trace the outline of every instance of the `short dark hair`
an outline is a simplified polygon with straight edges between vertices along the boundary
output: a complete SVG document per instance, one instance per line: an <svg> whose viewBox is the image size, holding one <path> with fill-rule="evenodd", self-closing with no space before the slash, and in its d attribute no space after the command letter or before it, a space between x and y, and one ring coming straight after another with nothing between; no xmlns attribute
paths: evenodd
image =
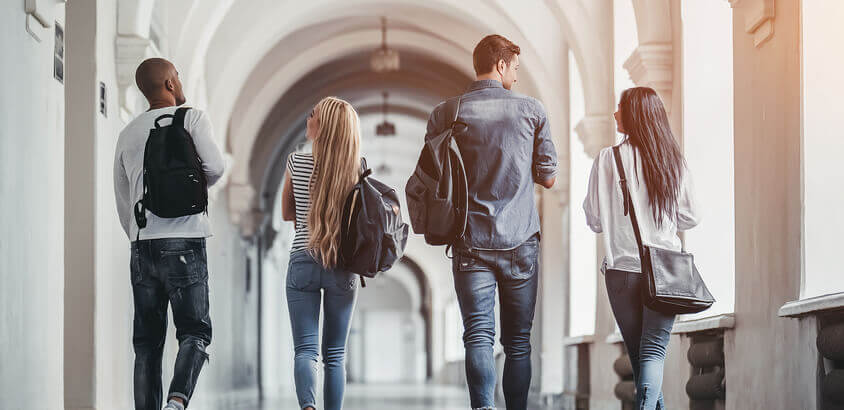
<svg viewBox="0 0 844 410"><path fill-rule="evenodd" d="M477 44L473 52L473 63L476 74L478 75L487 73L493 70L498 61L503 60L509 65L513 59L513 55L520 55L520 47L501 35L493 34L485 37Z"/></svg>

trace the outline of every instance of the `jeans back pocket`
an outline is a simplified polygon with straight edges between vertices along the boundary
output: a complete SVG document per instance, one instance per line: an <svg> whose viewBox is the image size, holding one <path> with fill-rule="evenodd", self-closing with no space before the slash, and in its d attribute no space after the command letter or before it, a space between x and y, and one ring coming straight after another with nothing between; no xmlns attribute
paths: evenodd
<svg viewBox="0 0 844 410"><path fill-rule="evenodd" d="M617 294L625 290L627 286L628 273L626 272L612 269L608 269L605 274L605 281L608 293L611 294Z"/></svg>
<svg viewBox="0 0 844 410"><path fill-rule="evenodd" d="M511 259L510 270L512 279L527 279L533 276L537 268L538 263L539 243L535 239L531 239L511 251Z"/></svg>
<svg viewBox="0 0 844 410"><path fill-rule="evenodd" d="M315 283L319 285L320 277L320 272L321 266L305 251L299 251L305 254L294 253L291 257L289 263L286 281L286 286L298 290L305 290Z"/></svg>
<svg viewBox="0 0 844 410"><path fill-rule="evenodd" d="M200 274L198 265L197 256L193 249L161 249L160 256L159 271L166 280L169 285L173 287L186 287L192 285L200 280Z"/></svg>

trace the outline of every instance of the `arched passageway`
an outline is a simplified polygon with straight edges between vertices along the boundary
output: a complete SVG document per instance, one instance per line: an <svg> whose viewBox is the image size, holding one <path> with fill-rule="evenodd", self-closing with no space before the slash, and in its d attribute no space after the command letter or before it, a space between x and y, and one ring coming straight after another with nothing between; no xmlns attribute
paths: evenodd
<svg viewBox="0 0 844 410"><path fill-rule="evenodd" d="M561 162L557 187L537 193L542 221L541 289L534 327L532 401L553 407L617 409L632 393L602 276L596 273L605 252L599 239L584 227L580 203L591 164L599 150L617 141L612 114L621 90L636 85L652 86L662 97L703 203L703 225L683 236L719 302L705 314L678 319L671 338L664 391L671 408L820 408L831 406L841 367L834 350L841 325L844 285L834 261L836 235L844 226L834 208L844 197L828 183L841 173L836 161L844 149L831 132L843 113L832 101L844 91L844 83L834 68L844 63L837 45L844 8L805 0L725 0L708 2L624 0L548 0L514 3L509 0L379 0L284 2L275 0L71 1L28 0L0 5L0 48L9 63L0 65L0 313L0 408L18 408L18 397L40 397L49 409L129 408L132 400L131 293L126 279L128 250L113 206L111 164L119 129L148 106L134 85L134 69L145 57L165 56L178 66L190 104L207 112L228 165L223 181L211 191L210 213L214 234L208 245L214 340L197 392L197 408L244 408L287 408L292 390L292 347L284 289L292 227L279 218L279 190L288 153L310 149L304 139L304 119L315 102L329 94L352 101L361 115L364 152L379 179L401 190L418 154L429 113L439 101L460 93L474 77L470 51L484 34L500 33L522 46L520 92L536 97L545 104ZM448 257L413 235L403 262L362 291L349 348L349 408L466 408L460 319ZM382 45L381 17L387 18L387 46L400 54L400 69L386 73L371 70L371 53ZM711 348L718 362L702 368L685 353ZM722 388L697 397L685 387L713 378ZM395 125L395 136L379 136L375 130L385 119ZM171 328L165 360L172 361L176 348ZM764 378L753 390L734 388ZM768 357L787 357L785 364L769 364Z"/></svg>

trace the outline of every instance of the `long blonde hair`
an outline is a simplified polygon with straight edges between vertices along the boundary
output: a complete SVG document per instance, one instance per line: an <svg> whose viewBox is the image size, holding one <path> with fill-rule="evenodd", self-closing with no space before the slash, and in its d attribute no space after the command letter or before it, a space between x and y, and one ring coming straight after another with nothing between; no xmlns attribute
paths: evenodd
<svg viewBox="0 0 844 410"><path fill-rule="evenodd" d="M310 188L311 206L306 220L310 231L308 247L325 268L332 268L337 265L340 245L341 221L345 199L357 181L360 174L360 125L357 113L350 103L335 97L325 97L315 107L319 121L319 129L313 143L314 171L311 177Z"/></svg>

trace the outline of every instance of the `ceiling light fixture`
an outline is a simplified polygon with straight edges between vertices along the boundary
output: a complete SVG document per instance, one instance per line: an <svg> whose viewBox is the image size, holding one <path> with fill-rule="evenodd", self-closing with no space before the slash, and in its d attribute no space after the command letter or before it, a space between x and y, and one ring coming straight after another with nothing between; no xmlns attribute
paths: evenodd
<svg viewBox="0 0 844 410"><path fill-rule="evenodd" d="M399 70L400 66L400 57L398 51L392 49L387 46L387 24L386 17L381 17L382 39L382 43L381 47L373 51L370 62L372 71L379 73L395 71Z"/></svg>
<svg viewBox="0 0 844 410"><path fill-rule="evenodd" d="M387 114L388 108L387 106L388 92L384 91L382 94L383 98L382 106L383 122L376 126L376 135L383 137L391 137L396 135L395 125L387 120Z"/></svg>

